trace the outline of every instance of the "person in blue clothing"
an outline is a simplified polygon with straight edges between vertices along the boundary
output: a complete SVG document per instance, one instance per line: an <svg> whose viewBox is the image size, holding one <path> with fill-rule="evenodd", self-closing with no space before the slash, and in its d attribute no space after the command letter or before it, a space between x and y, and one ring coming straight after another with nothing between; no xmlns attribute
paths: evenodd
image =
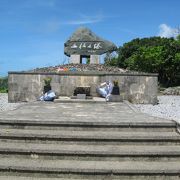
<svg viewBox="0 0 180 180"><path fill-rule="evenodd" d="M97 92L98 94L106 99L106 101L109 101L109 98L111 94L113 87L112 83L110 81L106 81L106 82L99 84L101 85L97 88Z"/></svg>

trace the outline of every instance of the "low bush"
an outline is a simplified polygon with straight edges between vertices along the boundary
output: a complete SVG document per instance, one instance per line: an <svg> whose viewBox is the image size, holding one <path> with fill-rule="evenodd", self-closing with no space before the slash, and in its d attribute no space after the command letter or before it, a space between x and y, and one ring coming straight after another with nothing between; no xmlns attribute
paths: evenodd
<svg viewBox="0 0 180 180"><path fill-rule="evenodd" d="M8 78L6 77L0 77L0 93L7 93L8 91Z"/></svg>

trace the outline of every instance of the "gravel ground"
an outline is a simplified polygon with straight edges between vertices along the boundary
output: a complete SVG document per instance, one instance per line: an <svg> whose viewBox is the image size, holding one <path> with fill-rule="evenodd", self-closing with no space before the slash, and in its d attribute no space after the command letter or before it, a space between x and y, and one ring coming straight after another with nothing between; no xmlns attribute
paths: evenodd
<svg viewBox="0 0 180 180"><path fill-rule="evenodd" d="M159 104L157 105L149 105L151 104L146 105L142 105L138 104L139 105L134 105L137 109L144 113L146 113L152 116L174 120L180 123L180 96L174 96L168 95L170 96L165 95L163 96L158 96Z"/></svg>
<svg viewBox="0 0 180 180"><path fill-rule="evenodd" d="M37 68L33 70L28 71L31 72L54 72L58 73L60 71L78 71L85 72L90 71L90 72L94 71L99 72L109 72L120 73L124 73L128 72L128 70L112 66L107 66L103 64L67 64L63 65L60 65L52 67Z"/></svg>
<svg viewBox="0 0 180 180"><path fill-rule="evenodd" d="M0 93L0 111L4 111L13 110L17 108L21 105L25 103L8 103L8 97L7 93Z"/></svg>

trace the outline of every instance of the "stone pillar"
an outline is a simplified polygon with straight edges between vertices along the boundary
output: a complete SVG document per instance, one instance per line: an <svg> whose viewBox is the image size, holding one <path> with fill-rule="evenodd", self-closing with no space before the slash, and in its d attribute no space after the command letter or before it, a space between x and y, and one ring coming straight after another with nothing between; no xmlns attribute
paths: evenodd
<svg viewBox="0 0 180 180"><path fill-rule="evenodd" d="M100 62L100 60L99 55L91 55L90 58L90 64L99 64Z"/></svg>
<svg viewBox="0 0 180 180"><path fill-rule="evenodd" d="M74 55L76 54L70 56L70 63L77 64L81 63L80 62L80 55Z"/></svg>

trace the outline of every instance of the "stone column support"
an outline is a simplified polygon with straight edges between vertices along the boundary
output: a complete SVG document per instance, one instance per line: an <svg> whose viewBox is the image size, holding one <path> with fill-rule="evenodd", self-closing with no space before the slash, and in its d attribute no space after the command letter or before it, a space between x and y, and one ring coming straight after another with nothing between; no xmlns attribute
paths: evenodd
<svg viewBox="0 0 180 180"><path fill-rule="evenodd" d="M81 63L80 62L80 55L71 55L70 58L70 63L77 64Z"/></svg>
<svg viewBox="0 0 180 180"><path fill-rule="evenodd" d="M99 64L100 62L100 60L99 55L91 55L90 58L90 64Z"/></svg>

